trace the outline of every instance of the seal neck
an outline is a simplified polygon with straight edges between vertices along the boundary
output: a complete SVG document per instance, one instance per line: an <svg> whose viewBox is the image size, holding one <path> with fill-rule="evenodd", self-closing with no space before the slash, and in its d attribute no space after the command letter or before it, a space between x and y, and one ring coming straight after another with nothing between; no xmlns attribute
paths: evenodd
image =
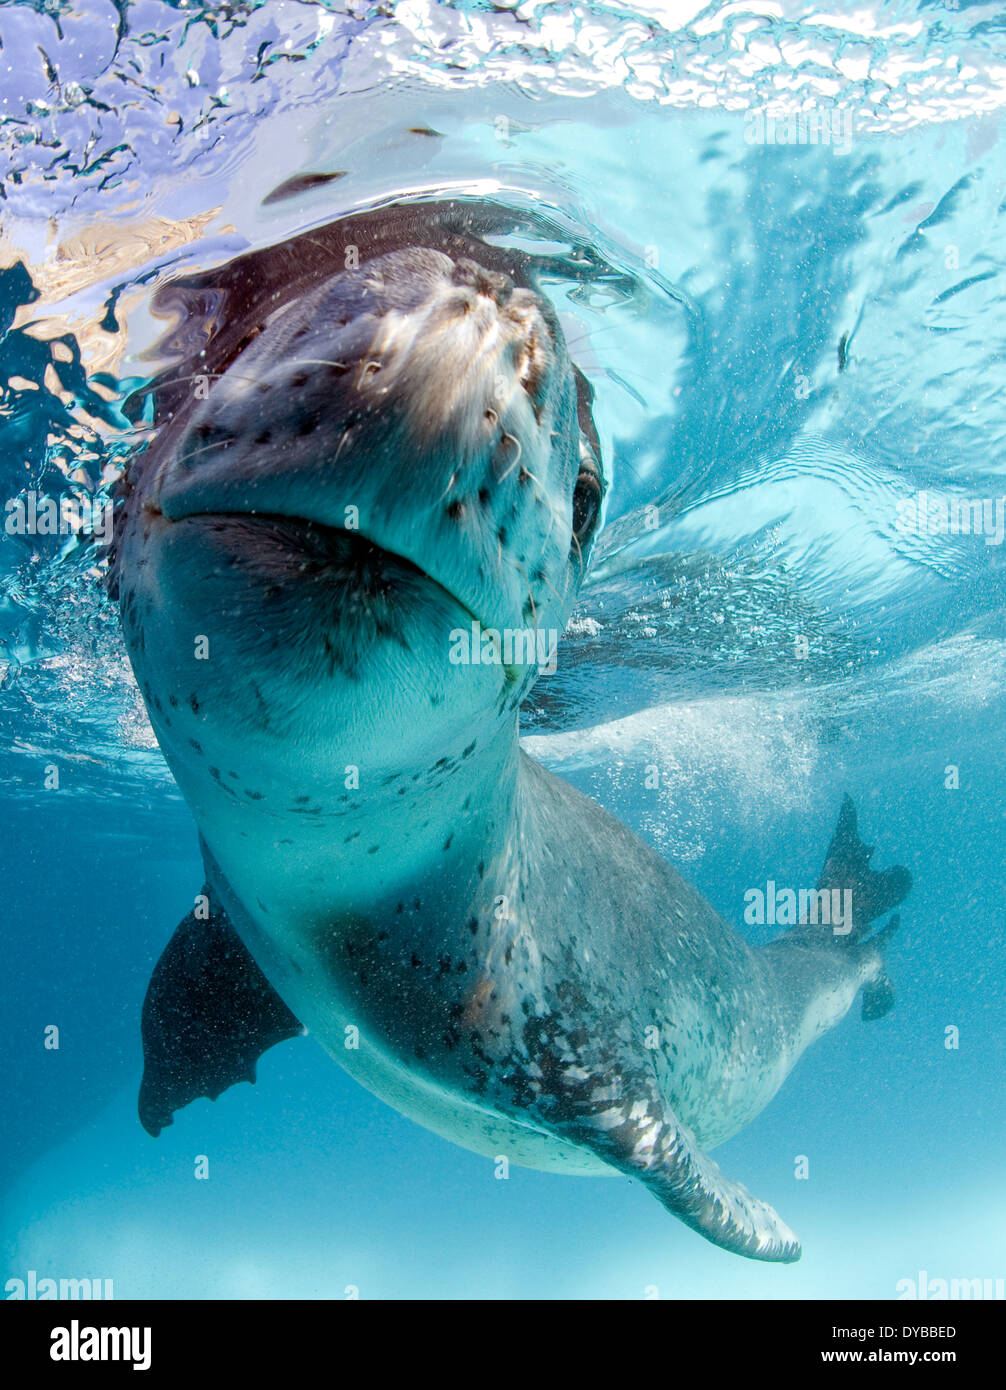
<svg viewBox="0 0 1006 1390"><path fill-rule="evenodd" d="M358 786L336 775L324 792L302 808L276 796L241 807L230 798L218 806L203 804L199 818L205 841L222 876L266 931L284 923L292 933L309 923L332 930L341 922L381 922L418 914L410 928L445 939L466 927L471 914L492 903L495 886L511 866L519 808L519 750L515 720L450 749L430 767L385 768L369 777L361 768Z"/></svg>

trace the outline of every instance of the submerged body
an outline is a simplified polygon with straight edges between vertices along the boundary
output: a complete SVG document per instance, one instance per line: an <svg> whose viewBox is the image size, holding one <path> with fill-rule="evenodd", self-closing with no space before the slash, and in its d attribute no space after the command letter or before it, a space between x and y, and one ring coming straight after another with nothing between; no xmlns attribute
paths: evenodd
<svg viewBox="0 0 1006 1390"><path fill-rule="evenodd" d="M868 1015L886 1009L888 984L867 925L908 893L906 871L871 872L847 803L818 887L853 892L853 917L842 934L807 923L764 949L750 948L677 872L611 816L520 752L518 707L537 674L534 665L456 664L451 637L464 629L562 630L576 597L599 521L603 476L586 383L569 361L557 319L537 290L528 259L490 245L454 205L429 205L347 219L313 237L315 261L284 280L281 249L249 258L220 280L223 311L200 357L208 389L185 398L181 366L168 387L155 443L133 469L117 535L116 572L127 644L157 737L201 829L207 889L157 969L145 1011L144 1123L155 1133L185 1101L251 1075L261 1049L306 1027L358 1080L411 1118L476 1151L537 1167L637 1175L673 1213L725 1248L761 1259L794 1260L799 1243L772 1209L726 1179L703 1151L740 1130L767 1104L807 1045L841 1018L865 983ZM339 270L347 244L363 248L359 269ZM228 1034L228 999L245 1001Z"/></svg>

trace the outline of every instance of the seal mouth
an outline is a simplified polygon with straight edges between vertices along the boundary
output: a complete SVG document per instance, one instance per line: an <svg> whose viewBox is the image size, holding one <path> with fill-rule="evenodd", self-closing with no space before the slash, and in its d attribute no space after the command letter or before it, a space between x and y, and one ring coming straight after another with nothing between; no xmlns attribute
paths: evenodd
<svg viewBox="0 0 1006 1390"><path fill-rule="evenodd" d="M444 595L472 622L482 622L465 600L408 557L379 544L361 531L327 524L308 517L275 512L221 511L190 513L174 520L158 513L169 525L197 521L219 536L232 530L240 535L242 551L247 558L255 535L270 543L262 546L256 558L268 564L277 541L281 542L286 562L276 584L296 583L298 579L330 582L341 587L364 589L364 575L368 586L378 584L385 593L391 593L403 578L428 584Z"/></svg>
<svg viewBox="0 0 1006 1390"><path fill-rule="evenodd" d="M377 631L402 637L401 624L413 610L419 592L438 596L454 611L449 632L457 633L459 623L479 632L493 631L493 625L450 587L408 557L384 546L358 530L328 524L308 517L277 512L224 510L189 514L173 520L155 508L148 509L172 528L195 522L241 556L241 563L266 577L263 596L275 600L287 589L294 593L300 585L319 585L350 599L337 626L355 626L369 611ZM500 659L498 663L505 691L520 684L527 672L524 666ZM389 607L400 614L390 628L387 624Z"/></svg>

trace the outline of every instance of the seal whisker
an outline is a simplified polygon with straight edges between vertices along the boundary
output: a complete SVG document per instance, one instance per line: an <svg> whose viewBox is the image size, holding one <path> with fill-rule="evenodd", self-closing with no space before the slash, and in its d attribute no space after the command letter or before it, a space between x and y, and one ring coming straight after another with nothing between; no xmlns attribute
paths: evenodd
<svg viewBox="0 0 1006 1390"><path fill-rule="evenodd" d="M185 382L207 379L219 379L227 375L231 380L249 382L253 384L259 384L261 378L238 374L232 371L212 372L198 372L156 383L152 383L147 387L139 388L139 393L146 395L180 385Z"/></svg>
<svg viewBox="0 0 1006 1390"><path fill-rule="evenodd" d="M554 586L546 573L542 570L542 580L555 596L560 603L564 603L565 590L562 595Z"/></svg>
<svg viewBox="0 0 1006 1390"><path fill-rule="evenodd" d="M349 371L349 364L333 361L326 359L294 359L289 364L290 366L309 365L316 365L333 367L345 371Z"/></svg>
<svg viewBox="0 0 1006 1390"><path fill-rule="evenodd" d="M517 447L518 452L516 457L499 479L501 483L510 475L520 462L522 454L522 446L519 439L505 431L501 436L501 443L506 440L511 440Z"/></svg>
<svg viewBox="0 0 1006 1390"><path fill-rule="evenodd" d="M228 437L215 441L213 441L199 448L192 450L177 460L178 466L187 466L190 459L210 450L229 447L236 441L233 437Z"/></svg>
<svg viewBox="0 0 1006 1390"><path fill-rule="evenodd" d="M219 378L227 373L221 372L202 372L169 379L159 383L153 383L142 389L143 394L150 394L184 383L182 382L197 380L201 378Z"/></svg>
<svg viewBox="0 0 1006 1390"><path fill-rule="evenodd" d="M332 461L333 466L337 462L344 446L352 430L351 425L344 430L338 446Z"/></svg>
<svg viewBox="0 0 1006 1390"><path fill-rule="evenodd" d="M455 470L451 475L446 487L440 495L437 501L443 501L455 486L458 480L458 474Z"/></svg>
<svg viewBox="0 0 1006 1390"><path fill-rule="evenodd" d="M531 607L535 630L539 629L538 628L537 607L536 606L532 589L523 566L515 560L512 562L514 567L523 580Z"/></svg>

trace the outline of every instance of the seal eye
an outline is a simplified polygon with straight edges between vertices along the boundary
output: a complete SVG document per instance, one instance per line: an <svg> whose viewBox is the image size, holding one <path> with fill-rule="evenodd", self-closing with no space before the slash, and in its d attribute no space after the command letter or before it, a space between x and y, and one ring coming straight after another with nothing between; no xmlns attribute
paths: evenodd
<svg viewBox="0 0 1006 1390"><path fill-rule="evenodd" d="M596 473L589 469L581 467L573 495L573 534L577 543L582 547L589 538L595 527L599 516L602 494L600 481Z"/></svg>

